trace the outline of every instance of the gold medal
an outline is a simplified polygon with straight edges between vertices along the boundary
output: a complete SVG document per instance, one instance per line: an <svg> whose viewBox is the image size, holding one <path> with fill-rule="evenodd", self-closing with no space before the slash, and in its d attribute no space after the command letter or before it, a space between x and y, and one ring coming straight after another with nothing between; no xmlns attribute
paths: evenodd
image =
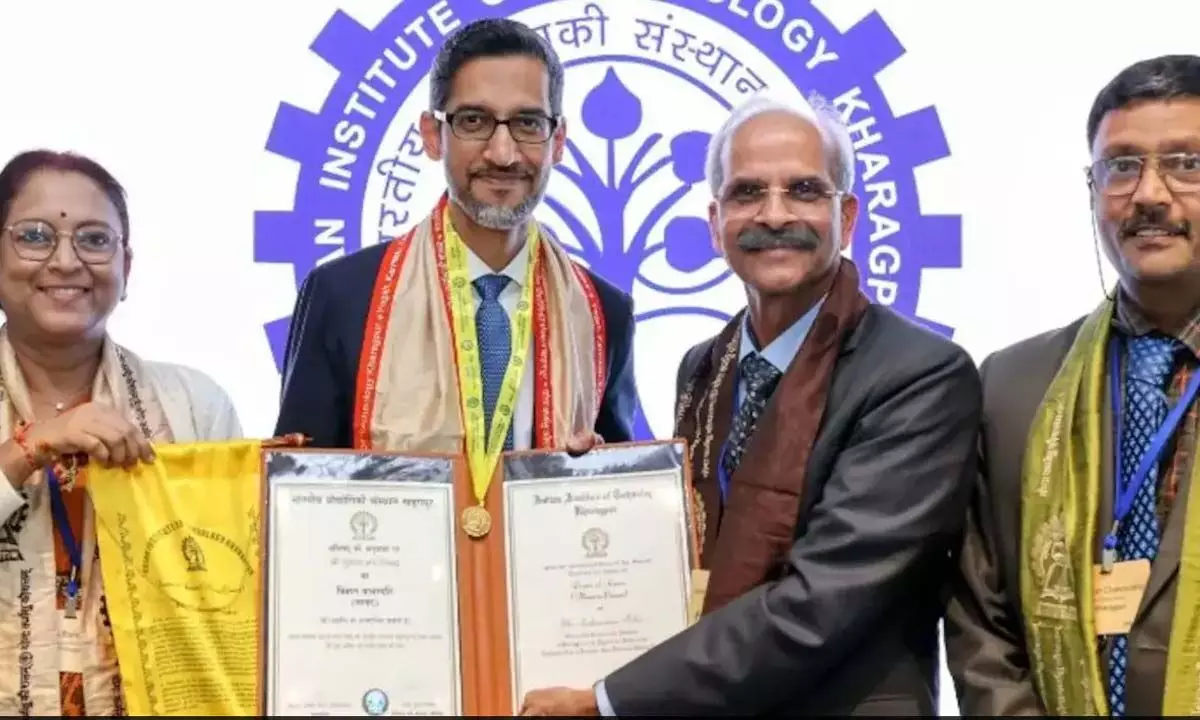
<svg viewBox="0 0 1200 720"><path fill-rule="evenodd" d="M475 505L466 508L463 512L461 518L461 524L464 531L468 536L477 539L484 537L490 532L492 521L489 511L481 505Z"/></svg>

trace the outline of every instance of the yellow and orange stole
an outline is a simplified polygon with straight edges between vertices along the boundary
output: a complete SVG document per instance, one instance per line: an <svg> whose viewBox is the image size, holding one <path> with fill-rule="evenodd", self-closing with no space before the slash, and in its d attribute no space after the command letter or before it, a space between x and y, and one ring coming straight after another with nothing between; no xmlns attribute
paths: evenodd
<svg viewBox="0 0 1200 720"><path fill-rule="evenodd" d="M260 551L262 440L156 446L157 461L128 470L88 467L87 486L94 504L104 590L129 715L184 716L257 715L258 653L261 586Z"/></svg>

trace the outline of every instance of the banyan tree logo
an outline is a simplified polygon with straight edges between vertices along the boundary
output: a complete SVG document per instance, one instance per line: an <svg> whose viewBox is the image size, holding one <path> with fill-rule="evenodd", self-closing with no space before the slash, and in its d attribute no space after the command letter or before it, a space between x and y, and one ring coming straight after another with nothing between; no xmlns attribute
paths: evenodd
<svg viewBox="0 0 1200 720"><path fill-rule="evenodd" d="M879 14L871 13L842 34L810 1L790 0L438 0L431 3L400 3L371 30L338 11L310 47L341 73L318 114L281 104L267 144L268 150L300 163L293 210L258 212L255 224L256 261L292 264L296 286L315 266L374 243L389 241L425 217L444 188L444 172L423 155L416 124L428 98L427 72L444 36L480 17L509 15L538 29L557 50L566 69L567 150L537 214L576 259L634 296L638 322L636 371L643 394L635 431L641 440L670 434L674 363L663 361L715 332L744 301L741 286L712 248L705 214L710 195L703 179L707 140L732 107L760 89L800 97L813 90L832 100L850 127L859 157L857 192L863 209L851 254L861 269L865 291L875 300L949 336L952 330L917 316L923 269L960 266L961 240L959 217L921 215L913 169L949 154L939 121L932 107L896 118L876 81L876 74L904 52ZM289 317L266 326L276 361L281 364Z"/></svg>

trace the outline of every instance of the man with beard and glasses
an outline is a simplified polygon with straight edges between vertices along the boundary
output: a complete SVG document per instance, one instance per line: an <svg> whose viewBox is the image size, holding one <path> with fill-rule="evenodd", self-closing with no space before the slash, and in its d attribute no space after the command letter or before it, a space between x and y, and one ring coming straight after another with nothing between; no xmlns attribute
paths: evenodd
<svg viewBox="0 0 1200 720"><path fill-rule="evenodd" d="M524 715L683 715L936 714L938 637L943 581L960 536L973 475L982 392L975 364L963 349L864 297L854 262L842 256L852 238L860 203L852 193L855 161L851 139L837 111L818 97L795 107L760 96L737 110L714 136L709 152L710 222L715 245L745 285L748 303L718 335L687 351L678 373L676 434L690 441L703 571L709 573L702 615L697 623L586 689L553 688L533 691L524 698Z"/></svg>
<svg viewBox="0 0 1200 720"><path fill-rule="evenodd" d="M579 452L601 441L631 441L636 397L632 356L634 323L631 298L574 261L531 215L543 196L553 167L562 157L566 128L562 117L563 67L548 44L531 28L508 19L488 19L467 25L449 37L436 58L430 77L430 109L421 115L420 130L426 155L444 165L448 188L429 216L404 236L317 267L302 284L289 334L277 432L307 434L314 446L410 452L467 452L473 478L490 477L501 452L511 449L564 447Z"/></svg>
<svg viewBox="0 0 1200 720"><path fill-rule="evenodd" d="M1086 124L1092 160L1087 175L1095 224L1105 253L1119 275L1119 288L1085 318L995 353L983 362L984 410L979 485L972 507L946 628L949 665L958 688L964 716L1056 715L1196 716L1200 660L1200 493L1190 489L1197 466L1197 409L1193 401L1200 381L1200 162L1200 56L1166 56L1137 63L1123 70L1096 97Z"/></svg>

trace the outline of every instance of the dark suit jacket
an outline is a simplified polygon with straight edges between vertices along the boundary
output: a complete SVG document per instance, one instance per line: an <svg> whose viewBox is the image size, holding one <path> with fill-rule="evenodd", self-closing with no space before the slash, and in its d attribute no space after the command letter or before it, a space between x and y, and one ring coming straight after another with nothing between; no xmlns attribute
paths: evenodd
<svg viewBox="0 0 1200 720"><path fill-rule="evenodd" d="M275 433L302 433L312 438L313 447L348 448L352 446L354 394L366 319L377 275L387 246L380 243L320 266L308 275L300 289L289 332L282 378L281 406ZM633 440L633 417L638 403L632 358L634 325L632 298L589 271L602 305L607 331L607 384L594 430L610 443Z"/></svg>
<svg viewBox="0 0 1200 720"><path fill-rule="evenodd" d="M1025 639L1020 591L1022 466L1029 432L1035 413L1080 327L1082 319L1065 328L1033 337L991 355L981 366L984 388L984 418L981 436L978 487L971 506L958 574L946 621L948 663L957 686L962 715L1048 715L1033 684ZM1161 712L1166 658L1186 513L1170 513L1147 589L1130 634L1125 708L1128 716L1158 716ZM1112 517L1113 490L1111 453L1102 453L1101 492L1098 527L1106 528ZM1111 407L1102 416L1102 437L1111 437ZM1184 482L1173 505L1186 508L1188 488ZM1102 546L1103 532L1096 537L1096 558Z"/></svg>
<svg viewBox="0 0 1200 720"><path fill-rule="evenodd" d="M605 690L618 716L685 715L936 714L938 635L944 577L960 537L971 485L981 402L979 377L974 363L963 349L874 304L840 350L822 427L813 447L794 545L780 561L779 576L732 602L605 678ZM711 346L711 340L685 355L680 380Z"/></svg>

